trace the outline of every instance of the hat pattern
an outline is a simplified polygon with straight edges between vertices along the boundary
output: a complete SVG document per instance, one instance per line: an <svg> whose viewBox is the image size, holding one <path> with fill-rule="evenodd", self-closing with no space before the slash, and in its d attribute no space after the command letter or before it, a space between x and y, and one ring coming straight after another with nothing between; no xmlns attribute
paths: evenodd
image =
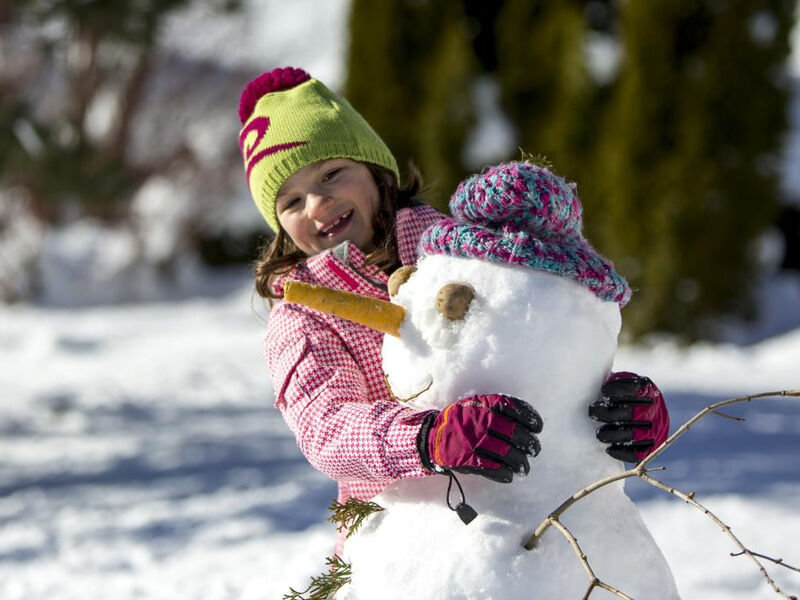
<svg viewBox="0 0 800 600"><path fill-rule="evenodd" d="M453 217L441 220L427 229L419 243L423 255L443 254L525 266L571 278L586 287L601 299L616 302L624 307L632 296L627 281L615 271L613 264L594 249L582 234L582 210L575 184L570 184L547 169L526 161L505 163L494 166L461 182L449 202Z"/></svg>
<svg viewBox="0 0 800 600"><path fill-rule="evenodd" d="M273 231L278 232L280 226L276 211L276 199L282 185L295 173L309 165L326 159L341 158L377 165L390 171L398 181L399 174L395 158L380 137L356 110L342 97L301 69L286 67L271 70L250 81L241 94L239 105L239 117L243 125L239 135L239 145L242 152L246 177L256 206Z"/></svg>

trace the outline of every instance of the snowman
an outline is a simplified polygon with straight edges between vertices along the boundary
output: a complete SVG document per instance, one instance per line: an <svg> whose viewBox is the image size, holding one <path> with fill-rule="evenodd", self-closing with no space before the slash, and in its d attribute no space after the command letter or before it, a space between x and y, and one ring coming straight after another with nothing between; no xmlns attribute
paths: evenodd
<svg viewBox="0 0 800 600"><path fill-rule="evenodd" d="M352 565L351 582L336 596L341 600L435 599L440 600L579 600L587 590L587 577L573 549L556 529L550 528L532 551L522 547L532 530L566 499L586 485L622 470L621 463L609 457L594 436L595 425L586 414L611 369L621 325L620 307L631 297L628 285L582 236L582 209L573 186L548 170L524 161L498 165L461 183L450 201L452 217L434 224L424 233L417 267L402 267L388 282L393 302L380 310L380 321L393 314L396 323L384 340L383 365L393 396L415 408L444 410L452 401L478 394L503 394L526 400L543 418L539 455L531 461L531 473L505 485L474 475L459 475L456 482L442 475L395 481L373 500L385 509L371 516L345 544L344 559ZM602 488L572 506L560 519L578 540L598 577L638 600L674 600L679 597L669 567L620 481ZM465 501L478 513L467 525L449 508ZM609 597L608 593L597 589L594 596Z"/></svg>

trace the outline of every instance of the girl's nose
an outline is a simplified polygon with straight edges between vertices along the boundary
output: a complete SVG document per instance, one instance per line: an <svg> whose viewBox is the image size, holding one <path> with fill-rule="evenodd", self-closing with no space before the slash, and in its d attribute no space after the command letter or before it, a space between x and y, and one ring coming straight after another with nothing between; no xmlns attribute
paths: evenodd
<svg viewBox="0 0 800 600"><path fill-rule="evenodd" d="M325 206L330 197L319 193L309 192L306 197L306 203L307 215L310 219L315 220L322 216L324 216Z"/></svg>

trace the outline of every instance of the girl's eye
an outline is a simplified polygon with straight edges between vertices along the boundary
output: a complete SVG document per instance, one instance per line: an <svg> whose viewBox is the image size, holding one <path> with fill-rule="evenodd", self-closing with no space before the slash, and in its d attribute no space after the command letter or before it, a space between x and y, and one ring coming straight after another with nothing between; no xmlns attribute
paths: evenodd
<svg viewBox="0 0 800 600"><path fill-rule="evenodd" d="M336 168L332 169L331 170L326 172L322 178L323 182L328 182L332 180L342 169L341 166L340 168Z"/></svg>
<svg viewBox="0 0 800 600"><path fill-rule="evenodd" d="M300 203L300 198L296 197L283 203L281 210L283 212L294 208Z"/></svg>

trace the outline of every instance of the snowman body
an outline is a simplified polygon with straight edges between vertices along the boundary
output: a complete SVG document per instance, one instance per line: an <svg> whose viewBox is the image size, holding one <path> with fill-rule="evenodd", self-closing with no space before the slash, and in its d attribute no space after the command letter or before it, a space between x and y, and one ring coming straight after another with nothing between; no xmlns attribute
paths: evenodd
<svg viewBox="0 0 800 600"><path fill-rule="evenodd" d="M396 397L414 397L408 404L421 409L440 408L469 395L503 393L529 402L543 418L540 456L531 459L531 474L502 485L476 475L458 475L468 502L479 516L467 526L444 503L449 478L441 475L396 481L374 500L386 510L370 516L361 529L346 542L344 557L352 566L352 582L337 595L340 600L447 599L500 600L580 600L589 582L576 554L559 531L551 527L533 551L524 550L523 543L542 520L572 494L598 479L622 471L622 464L608 456L593 434L596 426L587 416L587 407L594 401L612 366L621 320L618 304L602 300L576 281L534 269L434 254L421 259L415 272L392 300L407 310L399 338L385 337L383 352L384 369ZM679 598L669 567L620 482L602 488L571 507L561 519L577 538L597 576L638 600L674 600ZM450 321L437 312L434 299L439 289L449 283L470 284L476 293L463 319ZM595 596L609 596L597 589Z"/></svg>

